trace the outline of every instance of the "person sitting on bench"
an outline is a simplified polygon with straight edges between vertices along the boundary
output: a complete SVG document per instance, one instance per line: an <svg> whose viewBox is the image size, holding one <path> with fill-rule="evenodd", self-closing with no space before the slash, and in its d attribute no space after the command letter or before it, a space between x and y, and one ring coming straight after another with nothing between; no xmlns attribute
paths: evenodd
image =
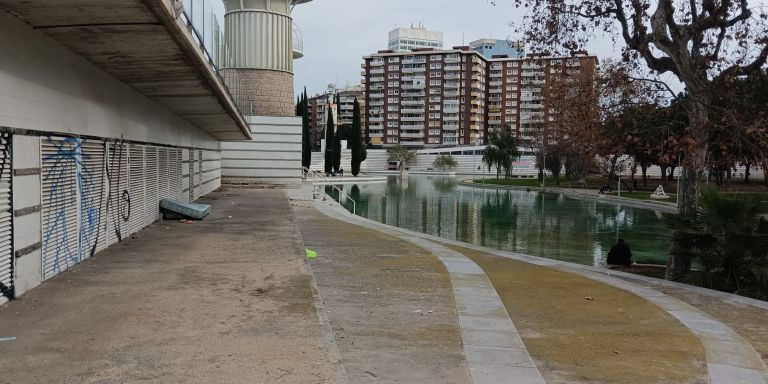
<svg viewBox="0 0 768 384"><path fill-rule="evenodd" d="M632 266L632 254L629 246L624 239L619 239L617 244L613 246L608 254L607 259L607 264L609 265Z"/></svg>

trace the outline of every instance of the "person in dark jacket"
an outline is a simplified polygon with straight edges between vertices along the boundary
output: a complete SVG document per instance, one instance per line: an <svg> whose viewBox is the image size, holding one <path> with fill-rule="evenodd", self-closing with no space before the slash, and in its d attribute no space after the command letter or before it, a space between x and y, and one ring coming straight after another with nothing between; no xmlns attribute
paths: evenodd
<svg viewBox="0 0 768 384"><path fill-rule="evenodd" d="M607 261L607 265L615 265L630 266L632 263L632 254L629 246L623 239L619 239L617 244L613 246L608 254Z"/></svg>

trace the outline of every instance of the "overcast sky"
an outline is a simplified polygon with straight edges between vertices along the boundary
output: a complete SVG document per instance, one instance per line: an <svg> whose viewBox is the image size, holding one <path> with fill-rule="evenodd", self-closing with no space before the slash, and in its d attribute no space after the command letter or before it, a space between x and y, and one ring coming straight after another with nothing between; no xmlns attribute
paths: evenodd
<svg viewBox="0 0 768 384"><path fill-rule="evenodd" d="M496 7L492 6L485 0L315 0L309 3L296 6L293 13L294 21L303 33L305 57L295 61L295 87L297 91L306 86L310 96L325 89L329 83L347 84L360 82L362 57L382 49L387 49L389 31L397 27L408 27L412 24L424 24L428 29L444 32L444 47L450 47L481 38L489 37L502 39L514 37L508 22L522 18L522 11L513 7L511 0L498 0ZM600 57L615 56L611 42L596 42L589 50Z"/></svg>

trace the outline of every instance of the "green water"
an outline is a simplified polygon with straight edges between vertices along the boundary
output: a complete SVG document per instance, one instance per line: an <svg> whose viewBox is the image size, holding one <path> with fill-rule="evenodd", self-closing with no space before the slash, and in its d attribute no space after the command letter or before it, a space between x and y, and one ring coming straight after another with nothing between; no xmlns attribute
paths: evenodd
<svg viewBox="0 0 768 384"><path fill-rule="evenodd" d="M589 265L603 265L607 253L619 237L628 241L636 262L665 264L669 246L668 231L664 225L661 213L656 211L574 198L563 195L520 190L497 190L458 185L454 178L437 176L422 176L410 175L405 182L392 175L386 183L364 184L350 184L339 186L357 202L357 214L375 221L449 239L531 255ZM352 202L342 201L343 205L351 211ZM327 192L338 199L330 186Z"/></svg>

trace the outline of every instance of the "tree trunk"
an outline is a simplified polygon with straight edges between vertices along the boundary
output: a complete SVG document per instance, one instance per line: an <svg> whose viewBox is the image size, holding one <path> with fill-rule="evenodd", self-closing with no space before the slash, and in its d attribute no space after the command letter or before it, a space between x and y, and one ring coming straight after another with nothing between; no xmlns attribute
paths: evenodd
<svg viewBox="0 0 768 384"><path fill-rule="evenodd" d="M664 166L660 166L661 172L661 183L665 188L667 185L667 171L668 167Z"/></svg>
<svg viewBox="0 0 768 384"><path fill-rule="evenodd" d="M768 187L768 158L767 160L763 160L762 166L762 170L764 175L764 185Z"/></svg>
<svg viewBox="0 0 768 384"><path fill-rule="evenodd" d="M748 185L750 182L750 177L751 163L746 163L745 166L744 183Z"/></svg>
<svg viewBox="0 0 768 384"><path fill-rule="evenodd" d="M706 168L706 159L709 133L707 128L708 118L708 108L711 98L698 96L693 98L687 105L687 111L689 126L689 131L696 144L689 154L685 157L678 185L678 210L680 215L687 218L695 218L698 210L699 184L702 173ZM672 280L679 280L690 271L691 259L681 254L678 243L673 241L666 271L666 278Z"/></svg>
<svg viewBox="0 0 768 384"><path fill-rule="evenodd" d="M643 182L643 186L646 187L648 186L647 172L648 166L646 165L641 165L641 169Z"/></svg>

